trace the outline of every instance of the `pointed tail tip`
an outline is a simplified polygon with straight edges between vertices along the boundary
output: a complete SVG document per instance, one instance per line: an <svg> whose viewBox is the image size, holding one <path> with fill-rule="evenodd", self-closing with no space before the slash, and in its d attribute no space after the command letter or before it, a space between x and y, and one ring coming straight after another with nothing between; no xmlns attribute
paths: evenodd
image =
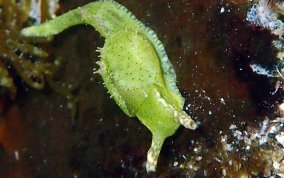
<svg viewBox="0 0 284 178"><path fill-rule="evenodd" d="M22 29L20 33L22 34L20 35L27 36L41 36L37 33L38 32L34 30L34 27L28 27L23 29Z"/></svg>
<svg viewBox="0 0 284 178"><path fill-rule="evenodd" d="M21 35L28 37L48 37L54 35L58 33L56 30L48 28L47 27L42 25L37 25L39 26L35 26L27 27L21 30Z"/></svg>
<svg viewBox="0 0 284 178"><path fill-rule="evenodd" d="M26 36L30 36L29 33L29 27L22 29L20 33L22 34L20 35Z"/></svg>

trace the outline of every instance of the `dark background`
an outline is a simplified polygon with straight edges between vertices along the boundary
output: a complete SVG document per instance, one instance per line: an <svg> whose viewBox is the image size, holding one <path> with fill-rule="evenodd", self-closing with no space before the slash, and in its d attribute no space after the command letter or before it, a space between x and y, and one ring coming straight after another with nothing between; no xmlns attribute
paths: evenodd
<svg viewBox="0 0 284 178"><path fill-rule="evenodd" d="M161 152L156 173L147 174L145 170L146 155L151 143L151 133L135 118L128 118L110 97L103 85L100 76L93 74L93 68L97 67L95 63L98 59L97 47L103 47L104 39L90 26L82 25L73 27L56 36L48 48L53 57L60 56L66 60L62 68L58 74L57 79L77 86L74 95L79 98L77 115L73 120L67 105L68 101L64 97L53 91L47 86L42 92L23 86L21 93L13 102L7 103L5 99L0 99L0 106L6 110L1 112L0 129L0 170L4 178L64 178L125 177L181 177L193 175L199 177L204 176L203 171L208 168L208 176L220 176L221 165L217 164L210 167L205 163L195 174L187 164L196 145L201 145L211 151L201 154L205 157L213 152L218 152L220 137L220 133L226 134L230 137L229 125L234 124L241 130L249 126L257 126L265 117L274 118L277 114L275 107L284 98L281 91L272 96L276 81L256 74L251 71L249 64L256 63L271 69L276 63L276 54L271 44L273 38L267 30L247 24L245 17L249 4L233 1L195 0L127 0L118 2L125 6L147 26L151 27L155 31L166 48L169 57L177 72L177 84L186 100L185 110L194 120L202 122L200 126L195 132L181 127L174 136L167 139ZM57 15L61 14L76 7L86 4L91 1L62 0ZM15 152L19 153L19 160L15 160ZM220 12L222 7L226 10L224 14Z"/></svg>

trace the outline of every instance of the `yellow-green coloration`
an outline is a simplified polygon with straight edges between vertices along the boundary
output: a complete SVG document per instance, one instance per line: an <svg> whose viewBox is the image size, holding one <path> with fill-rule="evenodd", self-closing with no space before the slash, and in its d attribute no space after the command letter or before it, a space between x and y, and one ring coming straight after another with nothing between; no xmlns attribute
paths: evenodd
<svg viewBox="0 0 284 178"><path fill-rule="evenodd" d="M76 111L76 99L71 93L72 88L60 81L55 81L55 77L58 70L60 70L62 62L59 58L50 63L47 53L34 45L34 43L45 43L50 41L49 38L41 38L25 37L20 34L21 29L27 24L34 24L34 21L40 22L46 19L46 18L55 15L52 13L56 10L57 2L59 0L43 0L39 1L29 0L0 0L0 95L4 95L9 94L11 98L15 98L17 94L17 86L14 80L15 75L11 75L14 71L19 78L23 80L25 84L29 87L40 90L45 87L46 83L54 90L67 98L70 104L68 104L74 118Z"/></svg>
<svg viewBox="0 0 284 178"><path fill-rule="evenodd" d="M56 18L41 25L27 28L21 32L27 36L47 36L57 34L70 26L83 23L92 25L105 39L105 43L104 47L98 50L101 54L101 60L96 63L101 67L95 72L102 76L105 85L116 102L120 107L128 116L133 117L137 116L140 120L153 134L152 144L148 152L146 167L147 171L155 171L158 157L162 146L165 139L174 134L176 130L181 124L190 129L195 129L197 124L182 110L184 103L184 99L180 94L176 86L176 77L172 66L166 54L163 46L153 31L146 27L131 14L126 8L115 2L110 0L104 0L92 3L68 12Z"/></svg>

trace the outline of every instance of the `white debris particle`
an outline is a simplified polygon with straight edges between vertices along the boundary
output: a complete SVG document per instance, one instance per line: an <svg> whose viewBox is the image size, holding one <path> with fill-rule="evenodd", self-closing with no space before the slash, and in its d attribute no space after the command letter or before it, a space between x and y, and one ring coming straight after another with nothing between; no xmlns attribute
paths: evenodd
<svg viewBox="0 0 284 178"><path fill-rule="evenodd" d="M212 115L212 112L210 111L207 113L210 115Z"/></svg>
<svg viewBox="0 0 284 178"><path fill-rule="evenodd" d="M226 142L227 140L227 135L223 136L222 135L221 140L222 142Z"/></svg>
<svg viewBox="0 0 284 178"><path fill-rule="evenodd" d="M178 162L174 162L174 163L175 168L178 164Z"/></svg>
<svg viewBox="0 0 284 178"><path fill-rule="evenodd" d="M190 106L188 105L184 108L187 110L188 110Z"/></svg>
<svg viewBox="0 0 284 178"><path fill-rule="evenodd" d="M267 141L267 137L262 136L259 140L259 145L262 145L266 143Z"/></svg>
<svg viewBox="0 0 284 178"><path fill-rule="evenodd" d="M233 124L231 124L229 128L231 130L237 129L237 126Z"/></svg>
<svg viewBox="0 0 284 178"><path fill-rule="evenodd" d="M225 101L224 98L221 98L220 101L223 105L225 105Z"/></svg>
<svg viewBox="0 0 284 178"><path fill-rule="evenodd" d="M199 126L201 125L201 122L200 121L196 121L196 125Z"/></svg>
<svg viewBox="0 0 284 178"><path fill-rule="evenodd" d="M57 67L58 66L60 65L60 61L59 60L55 60L54 63Z"/></svg>
<svg viewBox="0 0 284 178"><path fill-rule="evenodd" d="M237 130L233 132L233 136L239 139L241 138L242 134L243 133L238 130Z"/></svg>
<svg viewBox="0 0 284 178"><path fill-rule="evenodd" d="M234 148L233 147L231 144L226 143L225 148L227 151L233 151Z"/></svg>
<svg viewBox="0 0 284 178"><path fill-rule="evenodd" d="M223 6L220 11L220 13L224 13L225 12L225 8Z"/></svg>
<svg viewBox="0 0 284 178"><path fill-rule="evenodd" d="M271 126L270 131L268 132L273 133L277 133L279 131L277 127L276 129L276 126Z"/></svg>
<svg viewBox="0 0 284 178"><path fill-rule="evenodd" d="M20 160L19 153L16 149L14 152L15 160L17 160L18 162L19 158Z"/></svg>
<svg viewBox="0 0 284 178"><path fill-rule="evenodd" d="M201 161L202 159L201 155L200 157L199 155L196 159L196 161Z"/></svg>
<svg viewBox="0 0 284 178"><path fill-rule="evenodd" d="M281 113L282 111L284 114L284 103L283 103L279 105L279 109Z"/></svg>
<svg viewBox="0 0 284 178"><path fill-rule="evenodd" d="M223 176L227 176L227 174L226 169L222 169L222 172Z"/></svg>
<svg viewBox="0 0 284 178"><path fill-rule="evenodd" d="M267 129L269 125L269 119L267 118L262 122L262 126L261 129L259 133L260 135L264 135L266 130L267 130Z"/></svg>
<svg viewBox="0 0 284 178"><path fill-rule="evenodd" d="M222 161L218 158L216 157L214 158L217 162L221 162Z"/></svg>
<svg viewBox="0 0 284 178"><path fill-rule="evenodd" d="M273 77L273 73L272 75L271 72L257 64L251 64L250 66L253 72L254 72L260 75L264 75L268 77Z"/></svg>
<svg viewBox="0 0 284 178"><path fill-rule="evenodd" d="M279 40L275 40L272 42L275 47L280 50L283 48L283 45L281 41Z"/></svg>
<svg viewBox="0 0 284 178"><path fill-rule="evenodd" d="M207 176L207 170L204 170L204 176Z"/></svg>
<svg viewBox="0 0 284 178"><path fill-rule="evenodd" d="M246 150L249 150L250 148L250 146L248 144L246 147Z"/></svg>
<svg viewBox="0 0 284 178"><path fill-rule="evenodd" d="M283 146L284 146L284 132L279 133L281 134L276 135L276 137L275 137L278 142Z"/></svg>
<svg viewBox="0 0 284 178"><path fill-rule="evenodd" d="M206 98L209 102L211 99L211 98L207 96L205 96L205 100Z"/></svg>
<svg viewBox="0 0 284 178"><path fill-rule="evenodd" d="M280 168L280 164L278 162L274 161L273 163L273 167L277 170L281 169Z"/></svg>

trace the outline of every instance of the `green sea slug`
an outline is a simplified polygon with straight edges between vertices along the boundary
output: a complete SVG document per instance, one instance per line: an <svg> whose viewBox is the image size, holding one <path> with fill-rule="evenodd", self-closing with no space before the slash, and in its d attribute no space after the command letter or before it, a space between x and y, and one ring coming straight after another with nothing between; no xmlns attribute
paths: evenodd
<svg viewBox="0 0 284 178"><path fill-rule="evenodd" d="M58 34L68 27L79 24L89 24L95 28L105 40L104 48L99 48L100 56L101 60L96 63L101 67L94 72L102 76L105 86L120 108L130 117L138 117L141 122L151 131L153 136L152 143L147 155L147 160L146 167L147 171L155 171L159 154L164 141L168 137L174 134L177 129L181 124L187 128L194 129L197 127L195 122L183 110L184 100L176 86L176 77L175 72L168 58L165 50L154 31L147 27L137 20L135 16L123 6L112 0L100 0L75 9L42 24L38 26L33 26L22 30L22 34L26 36L48 36Z"/></svg>

